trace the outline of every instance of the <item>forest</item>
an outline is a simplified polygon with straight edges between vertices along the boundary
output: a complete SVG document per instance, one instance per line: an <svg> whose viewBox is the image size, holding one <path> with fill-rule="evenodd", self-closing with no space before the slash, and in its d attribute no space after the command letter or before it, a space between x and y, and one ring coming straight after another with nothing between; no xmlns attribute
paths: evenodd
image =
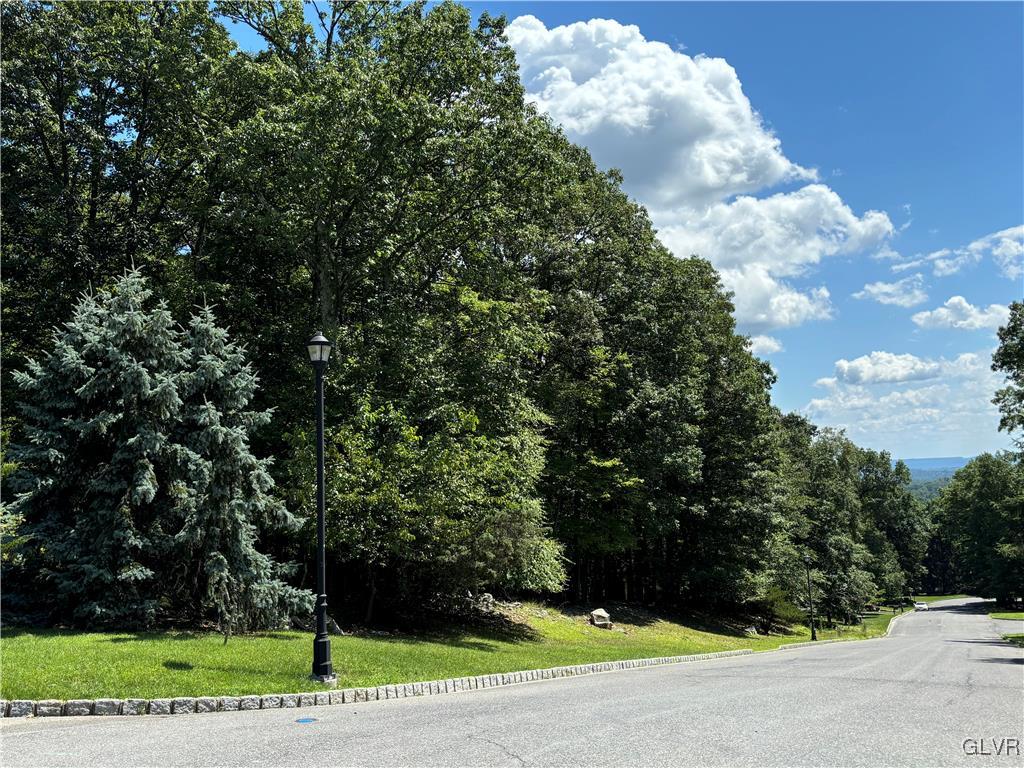
<svg viewBox="0 0 1024 768"><path fill-rule="evenodd" d="M300 2L223 2L210 3L4 3L2 10L4 103L2 189L3 329L3 595L5 620L96 626L215 625L226 632L274 626L311 612L314 576L313 383L304 341L319 330L335 343L326 380L328 587L333 613L351 623L395 623L423 609L451 610L469 596L538 594L585 604L606 600L773 617L804 612L809 567L817 609L830 621L855 621L865 606L927 590L979 594L1009 602L1024 596L1024 474L1018 453L978 456L928 503L913 497L906 465L772 404L773 371L736 329L731 301L712 265L698 254L677 259L661 244L645 210L623 193L618 172L602 170L525 99L503 21L454 4L332 2L310 23ZM1008 380L995 397L1008 433L1024 428L1024 307L1017 302L992 363ZM266 43L258 53L238 49L228 30L233 24L249 27Z"/></svg>

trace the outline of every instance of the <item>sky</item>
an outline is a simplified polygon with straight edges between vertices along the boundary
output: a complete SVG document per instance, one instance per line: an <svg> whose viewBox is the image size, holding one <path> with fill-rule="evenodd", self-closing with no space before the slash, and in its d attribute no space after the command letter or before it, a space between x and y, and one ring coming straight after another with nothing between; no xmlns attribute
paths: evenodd
<svg viewBox="0 0 1024 768"><path fill-rule="evenodd" d="M818 425L842 427L856 443L900 458L971 455L1010 447L990 398L1003 381L989 366L1010 302L1024 297L1024 3L725 3L469 2L474 13L505 14L527 96L576 142L588 148L598 166L622 171L625 190L649 210L662 242L679 257L697 253L713 262L734 297L738 327L778 374L772 400L785 411L800 411Z"/></svg>

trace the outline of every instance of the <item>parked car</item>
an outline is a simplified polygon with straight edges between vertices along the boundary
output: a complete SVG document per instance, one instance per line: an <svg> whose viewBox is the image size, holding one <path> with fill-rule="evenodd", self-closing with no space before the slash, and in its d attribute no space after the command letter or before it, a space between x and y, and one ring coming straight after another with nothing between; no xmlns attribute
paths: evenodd
<svg viewBox="0 0 1024 768"><path fill-rule="evenodd" d="M914 602L914 611L925 611L929 610L928 604L924 602Z"/></svg>

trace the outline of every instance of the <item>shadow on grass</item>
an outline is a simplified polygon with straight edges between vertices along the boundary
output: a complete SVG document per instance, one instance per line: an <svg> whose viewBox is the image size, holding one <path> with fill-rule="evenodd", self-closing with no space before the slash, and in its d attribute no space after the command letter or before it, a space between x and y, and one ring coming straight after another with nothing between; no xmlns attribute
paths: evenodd
<svg viewBox="0 0 1024 768"><path fill-rule="evenodd" d="M194 666L190 663L186 662L171 660L166 660L162 662L162 666L168 670L177 671L190 671L194 670Z"/></svg>

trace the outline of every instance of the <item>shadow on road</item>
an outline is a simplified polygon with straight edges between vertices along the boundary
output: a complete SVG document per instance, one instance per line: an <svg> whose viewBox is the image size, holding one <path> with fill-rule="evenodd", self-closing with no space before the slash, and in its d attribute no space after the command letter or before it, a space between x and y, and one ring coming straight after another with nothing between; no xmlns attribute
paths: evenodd
<svg viewBox="0 0 1024 768"><path fill-rule="evenodd" d="M928 612L948 612L964 614L985 614L995 606L995 601L985 601L959 605L930 607Z"/></svg>
<svg viewBox="0 0 1024 768"><path fill-rule="evenodd" d="M972 644L994 645L1001 646L1014 646L1010 642L999 639L992 638L988 639L947 639L943 642L951 643Z"/></svg>

